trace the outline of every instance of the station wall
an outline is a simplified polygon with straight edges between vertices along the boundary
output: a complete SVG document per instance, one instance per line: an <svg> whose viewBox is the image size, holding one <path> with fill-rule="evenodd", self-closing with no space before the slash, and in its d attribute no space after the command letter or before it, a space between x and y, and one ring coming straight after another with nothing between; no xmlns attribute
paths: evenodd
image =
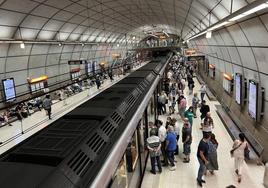
<svg viewBox="0 0 268 188"><path fill-rule="evenodd" d="M267 30L268 24L268 15L264 13L264 15L256 17L228 26L227 27L213 32L212 34L212 38L208 39L203 36L189 42L189 46L197 49L208 58L210 64L214 64L216 68L216 76L215 80L205 76L205 81L212 90L214 90L219 99L221 99L221 103L229 108L231 112L235 114L240 120L242 124L264 147L264 157L267 162L268 156L268 77L268 34ZM258 82L261 87L265 88L265 94L264 101L265 109L264 116L260 122L253 121L248 114L248 102L241 110L239 105L236 103L233 95L228 95L224 90L222 85L223 79L223 73L226 73L230 75L235 75L235 73L241 73L247 80L252 79Z"/></svg>
<svg viewBox="0 0 268 188"><path fill-rule="evenodd" d="M97 61L97 62L104 61L112 62L112 53L119 53L124 54L125 48L109 45L102 46L100 45L87 45L83 46L79 44L75 45L65 45L59 46L56 44L52 45L42 44L25 44L25 49L21 49L19 44L0 44L0 80L7 78L14 78L16 87L16 92L17 96L24 95L18 98L18 101L25 99L31 96L28 81L27 83L27 78L36 78L44 75L48 75L48 86L51 88L54 84L58 88L64 85L65 83L70 81L70 65L68 65L68 60L79 60L81 59ZM0 108L5 106L5 102L3 100L3 94L2 87L0 87ZM81 70L81 74L85 74L85 65L80 65ZM52 88L55 89L55 86Z"/></svg>

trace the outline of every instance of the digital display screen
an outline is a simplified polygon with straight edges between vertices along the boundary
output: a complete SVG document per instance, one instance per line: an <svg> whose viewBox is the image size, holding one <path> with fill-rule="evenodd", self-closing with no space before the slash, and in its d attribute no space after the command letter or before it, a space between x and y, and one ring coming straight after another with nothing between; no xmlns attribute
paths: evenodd
<svg viewBox="0 0 268 188"><path fill-rule="evenodd" d="M241 88L242 90L241 85L241 76L240 74L236 74L235 79L235 101L239 104L241 104Z"/></svg>
<svg viewBox="0 0 268 188"><path fill-rule="evenodd" d="M248 110L249 114L252 118L256 119L257 115L257 83L251 80L249 82L249 99Z"/></svg>
<svg viewBox="0 0 268 188"><path fill-rule="evenodd" d="M14 101L16 99L16 95L15 88L14 79L12 78L8 78L10 79L6 79L2 80L3 86L3 88L5 99L7 102Z"/></svg>

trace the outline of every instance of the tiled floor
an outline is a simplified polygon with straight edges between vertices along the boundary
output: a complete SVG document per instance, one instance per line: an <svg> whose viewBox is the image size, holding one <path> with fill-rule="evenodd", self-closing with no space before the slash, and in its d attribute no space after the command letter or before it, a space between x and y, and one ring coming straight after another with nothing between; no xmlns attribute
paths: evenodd
<svg viewBox="0 0 268 188"><path fill-rule="evenodd" d="M52 120L49 120L44 110L35 113L22 121L23 128L24 134L21 134L21 122L16 121L11 124L14 126L5 126L0 128L0 141L3 142L0 146L0 155L6 151L32 135L47 126L75 108L84 102L88 100L107 88L108 88L122 79L128 75L127 73L125 76L121 76L119 77L115 76L113 83L108 79L104 82L99 91L95 86L89 89L86 89L83 91L66 99L67 105L64 106L62 101L57 103L52 106ZM139 67L135 67L134 70L135 70L149 62L143 62Z"/></svg>
<svg viewBox="0 0 268 188"><path fill-rule="evenodd" d="M229 152L232 146L232 140L220 119L217 114L215 110L215 104L220 104L217 102L211 102L206 97L206 100L210 106L212 112L212 116L214 120L215 126L214 132L219 143L218 154L219 171L215 171L215 175L208 175L204 177L206 184L202 184L204 188L224 188L229 185L234 185L239 188L264 188L263 184L264 166L258 166L255 164L244 164L242 172L242 181L240 184L237 182L237 178L234 171L234 161L230 156ZM150 160L147 164L146 171L142 184L142 188L195 188L199 187L196 182L197 173L199 166L196 155L197 151L197 147L202 135L200 128L200 118L194 119L192 132L193 140L191 147L191 159L190 163L183 163L182 145L181 140L179 140L180 144L179 147L180 151L179 156L176 156L177 162L177 169L174 171L170 171L168 168L164 167L161 174L154 175L150 173L151 166L150 165ZM195 91L199 91L200 86L195 79L196 84ZM167 116L160 116L160 119L165 122ZM188 104L191 104L191 96L187 96ZM181 122L177 115L171 115L176 118Z"/></svg>

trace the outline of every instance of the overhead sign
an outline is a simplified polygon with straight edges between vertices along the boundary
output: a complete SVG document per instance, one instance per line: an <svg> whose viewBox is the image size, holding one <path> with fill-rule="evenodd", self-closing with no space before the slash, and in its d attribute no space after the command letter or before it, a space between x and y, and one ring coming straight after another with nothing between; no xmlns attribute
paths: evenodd
<svg viewBox="0 0 268 188"><path fill-rule="evenodd" d="M70 60L69 59L68 64L71 65L84 64L86 63L86 60Z"/></svg>

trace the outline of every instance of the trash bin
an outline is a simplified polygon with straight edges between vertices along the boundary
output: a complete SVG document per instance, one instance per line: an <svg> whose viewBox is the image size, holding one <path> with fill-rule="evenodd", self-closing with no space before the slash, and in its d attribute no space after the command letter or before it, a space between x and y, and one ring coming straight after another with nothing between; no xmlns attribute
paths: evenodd
<svg viewBox="0 0 268 188"><path fill-rule="evenodd" d="M265 187L268 188L268 161L265 165L265 169L263 182Z"/></svg>

